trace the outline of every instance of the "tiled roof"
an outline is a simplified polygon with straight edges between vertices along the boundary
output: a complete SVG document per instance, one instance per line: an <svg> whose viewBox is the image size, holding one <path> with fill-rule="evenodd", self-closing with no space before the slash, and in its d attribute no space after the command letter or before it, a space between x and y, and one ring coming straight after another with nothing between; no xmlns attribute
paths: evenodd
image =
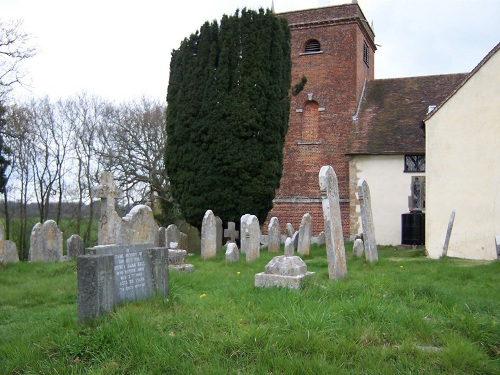
<svg viewBox="0 0 500 375"><path fill-rule="evenodd" d="M357 120L354 120L349 142L348 154L414 154L425 153L425 140L422 122L427 115L429 106L437 106L453 92L468 74L441 75L390 79L368 80Z"/></svg>

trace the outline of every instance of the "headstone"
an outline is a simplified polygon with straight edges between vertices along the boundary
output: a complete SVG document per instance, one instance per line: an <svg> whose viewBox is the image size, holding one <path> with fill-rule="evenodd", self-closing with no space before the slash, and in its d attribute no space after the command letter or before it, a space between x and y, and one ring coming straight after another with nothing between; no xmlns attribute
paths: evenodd
<svg viewBox="0 0 500 375"><path fill-rule="evenodd" d="M77 234L72 234L67 240L67 259L75 259L79 256L84 254L84 242L82 238Z"/></svg>
<svg viewBox="0 0 500 375"><path fill-rule="evenodd" d="M242 250L245 245L246 262L254 261L254 260L260 257L260 242L261 234L260 227L258 219L255 215L249 215L246 220L245 232L243 233L241 242Z"/></svg>
<svg viewBox="0 0 500 375"><path fill-rule="evenodd" d="M216 252L217 238L216 240L217 233L216 222L214 214L211 210L207 210L205 214L202 222L201 235L201 258L205 260L212 258L216 256Z"/></svg>
<svg viewBox="0 0 500 375"><path fill-rule="evenodd" d="M231 263L238 262L239 260L239 252L237 244L234 242L230 242L227 244L227 248L225 254L225 258L227 263Z"/></svg>
<svg viewBox="0 0 500 375"><path fill-rule="evenodd" d="M287 223L286 226L286 236L292 238L295 232L295 230L292 224L291 223Z"/></svg>
<svg viewBox="0 0 500 375"><path fill-rule="evenodd" d="M357 187L358 199L360 203L361 217L363 232L365 255L367 261L371 263L378 261L378 253L372 212L371 205L371 198L368 183L363 178L358 181Z"/></svg>
<svg viewBox="0 0 500 375"><path fill-rule="evenodd" d="M5 240L5 231L4 226L0 223L0 263L4 264L9 263L19 262L19 257L17 251L16 245L13 241Z"/></svg>
<svg viewBox="0 0 500 375"><path fill-rule="evenodd" d="M248 214L245 214L241 216L240 221L240 252L245 253L248 246L247 241L248 243L247 238L249 238L250 237L245 237L245 233L248 232L248 224L247 222L248 218L252 215Z"/></svg>
<svg viewBox="0 0 500 375"><path fill-rule="evenodd" d="M265 267L265 272L259 273L255 275L254 285L257 287L287 287L291 289L300 289L303 283L304 278L314 274L314 272L307 272L307 267L304 261L298 256L291 256L283 255L274 257ZM289 243L291 239L289 237L287 240Z"/></svg>
<svg viewBox="0 0 500 375"><path fill-rule="evenodd" d="M269 223L268 228L268 251L271 252L278 252L280 251L281 239L281 232L279 224L279 221L277 217L272 217Z"/></svg>
<svg viewBox="0 0 500 375"><path fill-rule="evenodd" d="M303 215L299 229L297 253L302 256L309 255L310 251L311 239L312 223L312 219L311 214L307 213Z"/></svg>
<svg viewBox="0 0 500 375"><path fill-rule="evenodd" d="M179 248L187 250L189 249L189 239L188 235L182 232L180 232L179 241Z"/></svg>
<svg viewBox="0 0 500 375"><path fill-rule="evenodd" d="M122 219L120 230L120 235L117 239L117 244L149 244L153 246L158 243L159 228L155 221L152 209L145 205L137 205L131 209L129 213Z"/></svg>
<svg viewBox="0 0 500 375"><path fill-rule="evenodd" d="M216 251L220 250L222 248L223 234L223 223L220 217L216 216L215 218L216 222Z"/></svg>
<svg viewBox="0 0 500 375"><path fill-rule="evenodd" d="M356 257L362 257L362 256L364 252L364 247L363 240L359 238L356 238L353 245L353 255Z"/></svg>
<svg viewBox="0 0 500 375"><path fill-rule="evenodd" d="M448 248L452 230L454 222L455 216L455 210L452 210L449 221L446 234L444 243L443 247L442 256L443 257L447 255Z"/></svg>
<svg viewBox="0 0 500 375"><path fill-rule="evenodd" d="M500 236L496 236L495 239L496 250L497 256L497 260L500 260Z"/></svg>
<svg viewBox="0 0 500 375"><path fill-rule="evenodd" d="M168 297L168 253L166 248L149 248L144 243L134 245L112 245L98 246L87 250L88 255L80 255L77 259L78 299L77 297L78 323L85 323L93 320L113 310L115 306L128 301L133 301L148 298L156 294Z"/></svg>
<svg viewBox="0 0 500 375"><path fill-rule="evenodd" d="M165 235L165 246L169 248L171 248L171 243L177 243L179 248L186 250L188 248L181 246L180 241L181 233L177 226L175 224L171 224L166 228Z"/></svg>
<svg viewBox="0 0 500 375"><path fill-rule="evenodd" d="M158 236L158 242L157 246L160 247L167 247L166 240L166 228L164 227L159 227Z"/></svg>
<svg viewBox="0 0 500 375"><path fill-rule="evenodd" d="M59 229L55 221L51 220L47 220L44 224L38 223L32 228L29 255L29 260L33 262L54 262L61 261L63 256L63 234Z"/></svg>
<svg viewBox="0 0 500 375"><path fill-rule="evenodd" d="M294 256L294 251L295 253L293 242L291 238L289 237L287 237L286 241L285 239L284 250L284 255L287 256Z"/></svg>
<svg viewBox="0 0 500 375"><path fill-rule="evenodd" d="M322 231L318 234L318 235L317 239L318 238L317 242L318 246L322 246L325 245L325 233L326 232Z"/></svg>
<svg viewBox="0 0 500 375"><path fill-rule="evenodd" d="M186 263L185 259L187 255L187 251L183 249L178 249L178 243L174 242L170 242L170 245L168 249L168 265L169 269L174 270L180 273L189 273L194 271L194 265Z"/></svg>
<svg viewBox="0 0 500 375"><path fill-rule="evenodd" d="M100 206L100 210L98 230L98 245L116 244L120 233L121 219L115 210L115 199L121 198L122 194L121 190L115 185L113 175L109 172L103 172L100 177L100 185L91 189L91 195L92 197L101 199Z"/></svg>
<svg viewBox="0 0 500 375"><path fill-rule="evenodd" d="M319 182L321 195L325 229L325 237L329 278L333 280L338 280L344 278L347 273L344 242L343 237L339 197L338 182L334 169L330 166L324 166L320 169L319 178Z"/></svg>
<svg viewBox="0 0 500 375"><path fill-rule="evenodd" d="M294 252L297 252L298 245L299 239L299 231L296 231L293 235L291 239L292 239L293 247Z"/></svg>
<svg viewBox="0 0 500 375"><path fill-rule="evenodd" d="M228 222L228 228L226 229L224 229L224 238L227 238L227 242L230 243L236 243L236 239L239 239L239 233L235 228L235 223L233 222Z"/></svg>

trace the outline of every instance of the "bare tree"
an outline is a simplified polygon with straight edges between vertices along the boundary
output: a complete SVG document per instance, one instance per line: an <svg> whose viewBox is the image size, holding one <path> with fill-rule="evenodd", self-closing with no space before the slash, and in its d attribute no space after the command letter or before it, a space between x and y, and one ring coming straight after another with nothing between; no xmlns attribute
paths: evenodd
<svg viewBox="0 0 500 375"><path fill-rule="evenodd" d="M105 159L106 168L113 172L117 181L123 189L129 203L138 203L153 202L158 199L171 200L169 180L164 167L164 153L166 140L165 121L165 105L143 98L139 101L126 103L118 107L108 106L105 113L105 124L100 131L100 136L104 143L101 156Z"/></svg>
<svg viewBox="0 0 500 375"><path fill-rule="evenodd" d="M22 63L35 55L36 51L34 47L30 45L29 35L21 31L22 21L6 22L0 21L0 100L9 92L10 92L15 84L21 84L26 75L22 67Z"/></svg>

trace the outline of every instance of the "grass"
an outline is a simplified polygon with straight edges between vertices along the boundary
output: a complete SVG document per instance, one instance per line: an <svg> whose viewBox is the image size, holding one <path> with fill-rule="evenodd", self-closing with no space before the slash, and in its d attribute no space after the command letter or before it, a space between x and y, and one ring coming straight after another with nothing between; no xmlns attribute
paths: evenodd
<svg viewBox="0 0 500 375"><path fill-rule="evenodd" d="M362 259L348 257L348 275L343 281L329 281L324 248L313 247L310 256L304 258L310 271L316 272L299 291L272 288L262 289L253 287L255 273L262 272L272 255L263 250L260 260L247 264L243 258L236 264L226 264L222 253L212 260L202 261L197 254L188 259L196 268L193 274L170 273L170 297L126 304L91 325L78 326L76 320L76 263L36 264L22 263L0 267L0 374L367 374L499 374L500 362L500 262L474 262L455 259L430 260L422 256L422 250L399 250L389 247L379 249L379 263L369 265ZM347 254L351 253L352 244L346 244Z"/></svg>

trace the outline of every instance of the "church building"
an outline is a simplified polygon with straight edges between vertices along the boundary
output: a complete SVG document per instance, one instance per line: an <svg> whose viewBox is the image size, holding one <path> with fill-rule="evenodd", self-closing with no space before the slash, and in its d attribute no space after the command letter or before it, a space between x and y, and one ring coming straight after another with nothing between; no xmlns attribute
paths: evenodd
<svg viewBox="0 0 500 375"><path fill-rule="evenodd" d="M288 221L297 229L304 213L310 212L313 219L313 236L324 230L318 176L321 165L331 165L337 173L344 237L351 239L360 232L359 207L355 193L357 180L364 177L371 189L375 227L381 232L377 242L381 244L401 244L401 215L413 209L425 210L425 140L422 121L433 107L440 104L466 76L462 74L376 80L374 74L376 45L374 32L356 1L352 3L278 14L288 20L291 30L292 86L306 76L307 82L302 91L291 99L289 126L284 148L283 175L268 219L277 216L283 228Z"/></svg>

